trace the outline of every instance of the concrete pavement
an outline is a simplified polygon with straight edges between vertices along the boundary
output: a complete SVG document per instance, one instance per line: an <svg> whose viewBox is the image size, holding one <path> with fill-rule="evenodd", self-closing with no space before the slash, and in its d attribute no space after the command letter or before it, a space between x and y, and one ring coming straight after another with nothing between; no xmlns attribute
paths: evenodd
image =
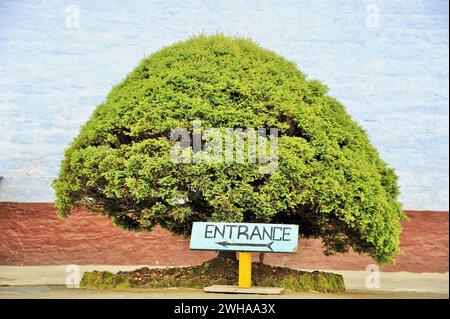
<svg viewBox="0 0 450 319"><path fill-rule="evenodd" d="M237 294L204 293L201 289L179 288L153 289L106 290L96 289L70 289L63 286L8 286L6 287L0 287L0 299L62 299L124 299L128 298L137 299L237 299L263 299L267 298L272 299L424 299L448 299L448 293L432 293L414 292L367 290L349 290L345 293L333 294L326 293L306 292L300 293L286 290L283 295L271 295Z"/></svg>

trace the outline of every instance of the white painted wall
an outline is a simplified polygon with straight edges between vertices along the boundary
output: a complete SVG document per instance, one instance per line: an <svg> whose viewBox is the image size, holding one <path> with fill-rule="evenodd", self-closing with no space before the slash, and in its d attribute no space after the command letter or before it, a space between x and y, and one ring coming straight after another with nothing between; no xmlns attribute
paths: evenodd
<svg viewBox="0 0 450 319"><path fill-rule="evenodd" d="M339 99L358 122L365 128L384 159L399 172L402 192L401 199L406 209L448 210L449 194L448 167L449 42L448 1L431 0L341 1L264 1L259 0L235 1L169 1L165 0L151 1L16 1L0 0L0 175L5 177L0 183L0 201L44 202L54 200L54 195L50 183L56 175L65 149L94 109L105 97L113 85L121 81L143 57L170 43L200 32L213 33L219 31L229 34L250 36L264 46L296 62L301 70L311 77L321 80L329 86L331 95ZM77 25L77 9L80 19Z"/></svg>

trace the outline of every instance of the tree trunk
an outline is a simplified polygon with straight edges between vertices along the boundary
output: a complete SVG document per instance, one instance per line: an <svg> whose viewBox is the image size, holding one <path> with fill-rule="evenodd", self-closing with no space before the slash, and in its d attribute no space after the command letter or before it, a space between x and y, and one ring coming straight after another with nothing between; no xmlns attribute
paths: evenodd
<svg viewBox="0 0 450 319"><path fill-rule="evenodd" d="M264 253L260 252L259 255L258 268L256 269L258 269L257 273L259 278L261 278L263 270L264 258Z"/></svg>
<svg viewBox="0 0 450 319"><path fill-rule="evenodd" d="M234 262L238 261L237 260L236 256L236 252L230 251L219 251L218 255L218 259L230 260Z"/></svg>
<svg viewBox="0 0 450 319"><path fill-rule="evenodd" d="M264 262L264 253L260 252L259 255L259 266L261 266Z"/></svg>

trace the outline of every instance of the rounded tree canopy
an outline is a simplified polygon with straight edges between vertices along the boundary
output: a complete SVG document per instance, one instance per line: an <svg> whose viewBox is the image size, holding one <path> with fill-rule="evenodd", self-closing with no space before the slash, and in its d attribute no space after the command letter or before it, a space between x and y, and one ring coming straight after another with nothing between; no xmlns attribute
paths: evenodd
<svg viewBox="0 0 450 319"><path fill-rule="evenodd" d="M148 57L118 85L113 88L104 102L100 104L65 153L59 176L53 183L57 195L56 204L60 216L67 216L75 207L83 207L109 215L116 224L128 229L150 230L157 224L175 233L189 235L193 221L255 222L298 223L301 236L323 239L325 253L346 252L350 248L360 253L367 253L381 263L394 261L392 257L398 250L401 221L406 217L397 198L399 192L396 173L381 159L362 128L355 123L338 101L326 94L327 89L320 81L310 80L289 61L247 39L228 37L220 34L211 36L200 35L164 48ZM201 121L201 129L278 128L276 169L269 173L261 172L261 163L248 161L216 161L176 162L171 155L179 141L172 139L174 130L183 128L191 132L196 121Z"/></svg>

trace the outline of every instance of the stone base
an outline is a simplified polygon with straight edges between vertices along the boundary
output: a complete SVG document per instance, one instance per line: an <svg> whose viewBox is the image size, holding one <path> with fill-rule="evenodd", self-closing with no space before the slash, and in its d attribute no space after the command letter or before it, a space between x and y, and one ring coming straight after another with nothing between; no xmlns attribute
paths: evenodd
<svg viewBox="0 0 450 319"><path fill-rule="evenodd" d="M211 293L225 293L248 294L253 294L274 295L280 295L284 293L284 288L272 287L261 287L239 288L238 286L226 285L211 285L213 286L204 287L204 292Z"/></svg>

